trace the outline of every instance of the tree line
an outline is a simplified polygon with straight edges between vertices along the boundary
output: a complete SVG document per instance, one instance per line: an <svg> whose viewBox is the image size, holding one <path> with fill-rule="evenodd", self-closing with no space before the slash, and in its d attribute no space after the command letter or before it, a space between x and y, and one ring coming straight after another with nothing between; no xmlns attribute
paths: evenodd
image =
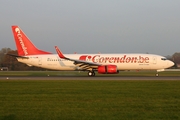
<svg viewBox="0 0 180 120"><path fill-rule="evenodd" d="M8 70L13 71L43 71L48 69L45 69L38 67L33 66L29 67L28 65L18 62L16 58L11 56L7 55L7 53L9 54L13 54L17 55L17 50L13 50L9 48L2 48L0 51L0 68L8 68ZM166 56L167 58L175 63L175 66L171 67L174 68L178 68L178 65L180 65L180 52L178 52L174 53L174 54L170 56L171 55Z"/></svg>

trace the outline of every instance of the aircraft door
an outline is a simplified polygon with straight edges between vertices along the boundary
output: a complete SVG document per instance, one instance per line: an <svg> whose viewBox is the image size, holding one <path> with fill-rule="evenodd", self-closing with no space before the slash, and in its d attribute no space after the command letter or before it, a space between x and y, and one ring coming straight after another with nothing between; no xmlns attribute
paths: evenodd
<svg viewBox="0 0 180 120"><path fill-rule="evenodd" d="M40 56L38 59L38 65L42 65L42 58Z"/></svg>
<svg viewBox="0 0 180 120"><path fill-rule="evenodd" d="M155 65L157 63L157 59L156 56L153 56L153 57L152 61L153 59L152 63Z"/></svg>

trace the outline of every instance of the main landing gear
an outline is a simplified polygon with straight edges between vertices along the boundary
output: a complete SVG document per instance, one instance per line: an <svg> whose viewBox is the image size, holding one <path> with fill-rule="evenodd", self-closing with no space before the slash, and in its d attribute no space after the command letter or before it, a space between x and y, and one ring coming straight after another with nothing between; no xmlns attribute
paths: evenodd
<svg viewBox="0 0 180 120"><path fill-rule="evenodd" d="M88 74L88 76L95 76L95 72L93 71L89 71Z"/></svg>
<svg viewBox="0 0 180 120"><path fill-rule="evenodd" d="M157 72L155 76L158 77L159 75Z"/></svg>

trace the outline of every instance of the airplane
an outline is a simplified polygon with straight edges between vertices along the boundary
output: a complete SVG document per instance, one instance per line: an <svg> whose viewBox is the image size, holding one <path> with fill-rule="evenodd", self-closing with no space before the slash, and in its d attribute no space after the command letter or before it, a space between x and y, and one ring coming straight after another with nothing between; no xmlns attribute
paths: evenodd
<svg viewBox="0 0 180 120"><path fill-rule="evenodd" d="M131 54L127 53L117 54L63 54L60 49L56 46L55 47L57 54L53 54L53 53L38 49L30 40L24 33L20 28L19 26L15 25L13 27L12 25L12 30L18 53L18 55L14 55L10 54L9 55L16 57L18 61L26 64L29 66L34 66L49 69L63 71L88 71L88 76L95 76L95 71L96 71L100 74L116 74L120 72L122 70L155 70L157 71L156 76L159 76L158 72L164 71L164 69L168 68L174 65L175 64L171 61L162 56L153 54Z"/></svg>

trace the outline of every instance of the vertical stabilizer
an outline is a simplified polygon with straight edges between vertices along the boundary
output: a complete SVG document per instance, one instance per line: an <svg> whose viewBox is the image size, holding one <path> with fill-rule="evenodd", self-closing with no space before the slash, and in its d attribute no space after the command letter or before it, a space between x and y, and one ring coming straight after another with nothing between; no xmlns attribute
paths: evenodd
<svg viewBox="0 0 180 120"><path fill-rule="evenodd" d="M28 38L18 26L12 26L12 29L16 45L18 51L18 55L23 56L33 55L42 54L51 54L51 53L37 49L35 46Z"/></svg>

